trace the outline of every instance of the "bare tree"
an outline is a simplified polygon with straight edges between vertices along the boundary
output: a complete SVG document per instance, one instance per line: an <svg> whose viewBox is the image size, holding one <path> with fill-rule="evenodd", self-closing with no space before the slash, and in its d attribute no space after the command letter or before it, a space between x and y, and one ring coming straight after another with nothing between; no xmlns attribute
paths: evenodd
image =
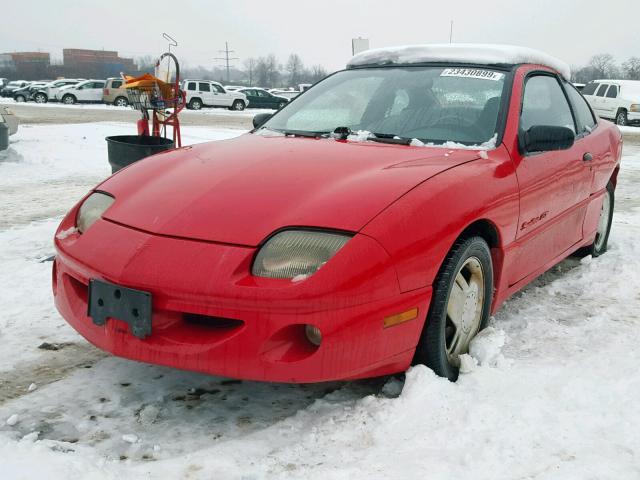
<svg viewBox="0 0 640 480"><path fill-rule="evenodd" d="M265 57L261 57L257 60L256 67L256 79L259 86L268 87L276 86L279 80L280 74L278 70L278 63L275 55L271 54Z"/></svg>
<svg viewBox="0 0 640 480"><path fill-rule="evenodd" d="M246 70L248 77L248 84L249 86L253 86L253 81L257 63L256 59L252 57L251 57L244 60L243 64Z"/></svg>
<svg viewBox="0 0 640 480"><path fill-rule="evenodd" d="M640 57L632 57L622 64L622 68L625 76L625 78L632 80L640 80Z"/></svg>
<svg viewBox="0 0 640 480"><path fill-rule="evenodd" d="M597 74L601 78L610 78L616 76L617 68L615 64L614 57L610 54L604 53L606 54L598 54L593 56L589 62L589 66L593 67Z"/></svg>
<svg viewBox="0 0 640 480"><path fill-rule="evenodd" d="M298 54L292 53L288 58L286 66L286 70L289 76L289 86L294 86L301 82L300 81L304 72L304 66L302 60Z"/></svg>
<svg viewBox="0 0 640 480"><path fill-rule="evenodd" d="M315 83L327 76L327 72L325 68L321 65L318 64L313 66L312 65L309 76L309 80L311 83Z"/></svg>

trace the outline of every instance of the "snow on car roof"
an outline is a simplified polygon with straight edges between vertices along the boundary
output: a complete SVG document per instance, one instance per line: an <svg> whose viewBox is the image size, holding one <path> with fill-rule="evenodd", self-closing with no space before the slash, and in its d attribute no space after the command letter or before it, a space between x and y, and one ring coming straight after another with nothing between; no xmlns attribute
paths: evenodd
<svg viewBox="0 0 640 480"><path fill-rule="evenodd" d="M570 67L564 62L543 52L531 48L507 45L493 44L430 44L428 45L413 45L383 48L369 50L356 55L348 62L347 68L369 65L400 64L407 64L441 62L451 62L467 64L495 65L506 64L510 65L526 63L543 65L555 70L568 80L570 76Z"/></svg>

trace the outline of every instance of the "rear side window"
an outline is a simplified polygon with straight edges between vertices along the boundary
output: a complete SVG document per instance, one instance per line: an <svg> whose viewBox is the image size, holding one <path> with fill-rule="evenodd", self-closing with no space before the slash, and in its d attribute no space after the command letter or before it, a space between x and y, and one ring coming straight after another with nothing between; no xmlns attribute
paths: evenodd
<svg viewBox="0 0 640 480"><path fill-rule="evenodd" d="M121 87L123 83L123 81L119 80L114 80L113 82L112 80L111 88L116 89L117 89Z"/></svg>
<svg viewBox="0 0 640 480"><path fill-rule="evenodd" d="M573 86L565 82L565 88L576 117L577 128L578 130L577 135L586 134L593 130L597 124L592 112L587 102Z"/></svg>
<svg viewBox="0 0 640 480"><path fill-rule="evenodd" d="M533 126L539 125L550 126L559 126L569 128L575 132L575 126L573 116L566 98L558 81L555 77L548 75L537 75L530 78L526 81L520 123L522 131L526 131Z"/></svg>
<svg viewBox="0 0 640 480"><path fill-rule="evenodd" d="M196 89L196 82L188 82L187 86L187 90L195 91Z"/></svg>
<svg viewBox="0 0 640 480"><path fill-rule="evenodd" d="M596 96L603 97L604 97L605 93L606 89L607 91L608 85L603 83L597 91Z"/></svg>
<svg viewBox="0 0 640 480"><path fill-rule="evenodd" d="M211 91L210 84L208 83L200 82L199 85L199 90L205 92L209 92Z"/></svg>
<svg viewBox="0 0 640 480"><path fill-rule="evenodd" d="M615 85L611 85L608 90L606 96L608 98L617 98L618 94L618 87Z"/></svg>
<svg viewBox="0 0 640 480"><path fill-rule="evenodd" d="M596 83L589 83L583 88L582 93L584 95L593 95L600 84Z"/></svg>

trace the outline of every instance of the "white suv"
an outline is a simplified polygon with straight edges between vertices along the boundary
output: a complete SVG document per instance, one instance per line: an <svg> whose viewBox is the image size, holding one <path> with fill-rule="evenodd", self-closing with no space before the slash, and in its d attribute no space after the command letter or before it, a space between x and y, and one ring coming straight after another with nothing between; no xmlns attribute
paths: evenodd
<svg viewBox="0 0 640 480"><path fill-rule="evenodd" d="M614 120L616 124L621 126L640 123L640 81L624 80L594 80L585 86L582 92L583 96L587 99L596 114L602 118Z"/></svg>
<svg viewBox="0 0 640 480"><path fill-rule="evenodd" d="M77 84L82 80L76 79L61 79L46 84L39 89L33 96L34 101L37 103L47 103L48 101L52 101L57 100L56 96L61 88L69 85L73 85Z"/></svg>
<svg viewBox="0 0 640 480"><path fill-rule="evenodd" d="M58 99L65 104L74 104L78 102L102 102L103 92L105 84L105 80L88 80L76 84L63 87L61 87L58 93Z"/></svg>
<svg viewBox="0 0 640 480"><path fill-rule="evenodd" d="M244 94L238 92L226 91L220 83L206 80L194 80L188 79L183 81L183 89L186 93L186 99L187 107L191 109L198 110L204 106L217 107L225 107L231 110L244 110L248 104L248 100Z"/></svg>

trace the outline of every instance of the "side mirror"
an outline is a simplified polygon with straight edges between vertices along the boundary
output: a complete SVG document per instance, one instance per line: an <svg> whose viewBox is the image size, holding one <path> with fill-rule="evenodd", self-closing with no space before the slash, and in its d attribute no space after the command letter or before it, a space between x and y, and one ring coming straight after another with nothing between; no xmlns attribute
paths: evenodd
<svg viewBox="0 0 640 480"><path fill-rule="evenodd" d="M269 113L262 113L255 115L253 118L253 124L254 128L258 128L271 118L273 114Z"/></svg>
<svg viewBox="0 0 640 480"><path fill-rule="evenodd" d="M530 153L537 152L566 150L572 147L575 141L575 133L569 128L565 127L553 126L538 125L530 127L523 135L523 139L522 144L524 151Z"/></svg>

